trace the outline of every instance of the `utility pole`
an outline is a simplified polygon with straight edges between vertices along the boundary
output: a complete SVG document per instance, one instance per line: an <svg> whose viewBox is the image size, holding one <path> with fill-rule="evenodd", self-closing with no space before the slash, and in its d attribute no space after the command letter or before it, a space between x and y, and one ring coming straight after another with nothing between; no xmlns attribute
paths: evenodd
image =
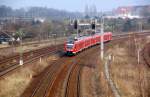
<svg viewBox="0 0 150 97"><path fill-rule="evenodd" d="M95 32L96 34L96 29L97 21L95 18Z"/></svg>
<svg viewBox="0 0 150 97"><path fill-rule="evenodd" d="M57 33L53 34L52 35L54 39L53 42L54 40L54 45L56 50L57 50L57 46L55 45L57 45L56 40L57 42L56 37L57 39Z"/></svg>
<svg viewBox="0 0 150 97"><path fill-rule="evenodd" d="M22 39L22 35L20 38L20 43L21 47L20 52L20 58L19 65L23 65L23 50Z"/></svg>
<svg viewBox="0 0 150 97"><path fill-rule="evenodd" d="M79 32L78 28L79 20L77 20L77 30L76 28L77 32L77 39L79 36Z"/></svg>
<svg viewBox="0 0 150 97"><path fill-rule="evenodd" d="M77 39L79 36L78 28L76 29L77 31Z"/></svg>
<svg viewBox="0 0 150 97"><path fill-rule="evenodd" d="M140 62L140 41L142 40L139 40L138 43L137 51L138 55L138 65ZM143 33L142 32L142 22L139 22L139 32Z"/></svg>
<svg viewBox="0 0 150 97"><path fill-rule="evenodd" d="M140 48L141 50L140 45L140 41L142 40L138 39L135 38L134 40L135 42L137 53L137 61L139 65L140 63ZM138 32L141 33L142 31L142 23L140 21L138 24Z"/></svg>
<svg viewBox="0 0 150 97"><path fill-rule="evenodd" d="M17 32L18 36L19 36L17 40L18 41L20 42L20 56L19 65L23 65L24 64L23 61L23 48L22 41L23 33L21 29L18 31Z"/></svg>
<svg viewBox="0 0 150 97"><path fill-rule="evenodd" d="M103 61L104 53L104 17L102 15L101 20L101 58Z"/></svg>

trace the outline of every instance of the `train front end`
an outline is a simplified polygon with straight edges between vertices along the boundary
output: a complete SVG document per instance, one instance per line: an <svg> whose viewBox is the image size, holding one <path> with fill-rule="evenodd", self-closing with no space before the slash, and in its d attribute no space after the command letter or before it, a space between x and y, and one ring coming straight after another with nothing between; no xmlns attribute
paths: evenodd
<svg viewBox="0 0 150 97"><path fill-rule="evenodd" d="M75 54L74 47L74 39L70 38L66 41L65 46L65 51L66 55L74 55Z"/></svg>

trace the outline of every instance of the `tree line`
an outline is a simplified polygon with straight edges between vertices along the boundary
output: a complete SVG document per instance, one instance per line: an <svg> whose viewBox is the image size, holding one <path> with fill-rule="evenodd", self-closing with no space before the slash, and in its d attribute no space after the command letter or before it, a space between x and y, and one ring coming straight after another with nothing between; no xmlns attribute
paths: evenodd
<svg viewBox="0 0 150 97"><path fill-rule="evenodd" d="M82 16L82 14L78 12L70 12L63 10L59 10L51 8L43 7L31 7L27 8L13 9L10 7L3 5L1 5L0 8L0 16L1 18L8 17L39 17L48 18L55 19L59 20L57 19L72 18L77 18Z"/></svg>

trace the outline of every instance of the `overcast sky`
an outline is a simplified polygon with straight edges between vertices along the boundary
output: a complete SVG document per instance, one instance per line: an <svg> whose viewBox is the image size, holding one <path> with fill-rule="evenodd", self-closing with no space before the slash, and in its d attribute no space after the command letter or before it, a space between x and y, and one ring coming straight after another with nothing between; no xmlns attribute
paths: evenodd
<svg viewBox="0 0 150 97"><path fill-rule="evenodd" d="M147 5L149 4L150 6L150 0L0 0L0 5L6 5L16 9L17 8L25 7L38 6L46 7L51 8L60 9L70 11L81 11L83 12L85 8L86 5L93 6L91 5L95 5L98 11L108 11L118 7L118 6L122 6L139 5Z"/></svg>

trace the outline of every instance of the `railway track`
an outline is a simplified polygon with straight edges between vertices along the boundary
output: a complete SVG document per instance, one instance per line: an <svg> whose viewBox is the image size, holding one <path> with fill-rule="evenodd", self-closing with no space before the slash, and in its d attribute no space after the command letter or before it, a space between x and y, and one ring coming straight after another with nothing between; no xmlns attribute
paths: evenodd
<svg viewBox="0 0 150 97"><path fill-rule="evenodd" d="M62 45L59 45L57 49L54 48L56 47L48 47L40 49L33 51L28 52L23 54L24 64L28 64L27 63L35 61L40 58L45 56L49 56L48 55L56 53L58 50L62 50ZM11 71L12 71L18 68L19 66L20 68L19 61L19 55L13 57L11 57L5 60L1 61L0 62L0 77L10 72Z"/></svg>
<svg viewBox="0 0 150 97"><path fill-rule="evenodd" d="M80 84L79 86L80 82L80 68L77 64L76 66L72 71L70 74L72 75L72 76L68 78L68 83L66 89L67 92L66 93L64 97L80 97ZM137 35L140 37L141 37L145 36L150 35L150 33L145 33L147 34L144 33L140 34L142 33L138 34L140 33L136 34ZM129 35L124 35L126 36L121 36L121 38L119 36L119 39L127 38L128 38ZM76 75L74 75L74 73L76 70ZM54 96L49 96L52 97ZM77 68L79 69L76 69Z"/></svg>
<svg viewBox="0 0 150 97"><path fill-rule="evenodd" d="M97 47L89 49L86 50L81 53L80 53L73 57L63 57L59 60L58 61L53 63L45 72L44 70L44 75L40 78L38 83L36 87L32 90L30 92L28 95L29 96L20 96L23 97L60 97L62 96L58 96L60 91L63 84L65 84L65 88L63 97L81 97L80 94L80 82L81 78L82 68L84 68L83 64L85 64L84 60L85 61L86 59L88 63L88 59L93 55L93 51L95 54L96 52L99 48L99 46L97 46ZM45 48L45 49L37 51L30 52L30 54L28 54L24 57L27 61L27 59L31 59L32 58L27 56L31 55L32 57L35 55L33 54L34 52L36 57L34 57L33 59L34 61L34 58L37 59L42 56L48 55L48 51L49 52L53 51L54 46L52 49ZM40 52L41 53L36 53L36 52ZM7 68L8 72L10 71ZM16 65L14 66L18 66L18 67L20 66ZM129 36L128 34L127 37ZM4 74L6 74L5 72ZM122 35L121 36L122 38Z"/></svg>
<svg viewBox="0 0 150 97"><path fill-rule="evenodd" d="M82 71L84 67L95 68L95 67L97 63L97 59L99 55L100 54L96 52L99 51L100 51L99 46L98 46L94 47L94 49L92 48L94 50L87 51L89 52L85 55L79 58L78 63L77 61L76 65L73 66L75 67L72 67L68 75L66 84L65 88L65 92L64 97L82 97L81 88L81 84L80 86L81 82L82 77L81 79L81 77ZM54 97L52 96L47 96L50 97Z"/></svg>
<svg viewBox="0 0 150 97"><path fill-rule="evenodd" d="M38 87L33 88L28 95L28 97L80 97L80 84L82 68L84 68L82 64L86 64L85 63L84 61L89 59L93 54L89 51L91 51L89 48L87 51L83 51L81 54L77 54L76 56L69 58L71 57L64 57L59 60L51 65L47 71L45 71L45 73L40 80L37 86ZM65 86L65 90L63 90L63 96L60 96L60 92L62 88L62 84L63 85ZM121 38L119 39L123 38L122 34L121 37L116 36L112 36L116 39ZM130 35L126 35L123 37L127 37ZM97 50L94 50L93 50L96 53ZM21 96L23 97L27 97L27 95L25 96ZM97 46L97 49L100 47L98 46ZM143 34L146 35L148 34ZM93 49L92 47L91 49ZM116 38L117 37L119 38ZM87 53L84 53L85 52Z"/></svg>
<svg viewBox="0 0 150 97"><path fill-rule="evenodd" d="M38 42L25 43L24 42L22 46L23 46L36 45L37 44L48 43L52 41L40 41L42 42L36 41ZM6 47L0 48L0 50L13 48L10 46L8 47ZM16 45L15 46L15 47L19 47L21 45L18 44Z"/></svg>
<svg viewBox="0 0 150 97"><path fill-rule="evenodd" d="M150 35L150 32L144 32L138 33L140 32L136 33L131 33L123 34L113 35L113 40L122 39L123 38L127 38L135 36L141 37L145 36Z"/></svg>
<svg viewBox="0 0 150 97"><path fill-rule="evenodd" d="M29 95L21 96L24 97L57 97L61 97L57 95L60 90L62 85L65 84L66 89L64 91L64 97L80 97L80 76L82 69L83 65L79 64L82 60L83 63L85 58L88 59L90 55L94 50L96 52L95 48L96 49L100 48L97 45L97 47L87 50L89 51L84 51L83 53L76 55L78 56L70 57L64 57L59 60L51 65L49 69L50 70L47 70L41 79L37 87L30 91ZM74 90L78 92L77 95L74 92ZM84 57L87 53L88 56ZM24 94L26 94L25 92Z"/></svg>
<svg viewBox="0 0 150 97"><path fill-rule="evenodd" d="M79 65L75 65L69 75L69 77L67 83L65 95L65 97L80 97L80 80L81 70L83 68Z"/></svg>
<svg viewBox="0 0 150 97"><path fill-rule="evenodd" d="M39 83L35 89L32 90L34 91L29 93L32 93L28 95L31 95L28 97L46 97L48 92L47 90L49 90L54 83L55 80L57 76L61 74L62 70L63 70L68 66L69 66L68 63L69 63L67 59L66 58L62 58L58 61L53 63L53 66L52 64L43 76ZM66 64L68 65L64 65L65 64ZM70 61L71 63L71 60Z"/></svg>
<svg viewBox="0 0 150 97"><path fill-rule="evenodd" d="M14 50L16 48L21 46L19 45L14 45L16 46L12 46L1 48L0 49L0 50L5 52ZM17 56L18 56L19 53L12 52L10 55L4 56L0 56L0 60L6 60L4 59L8 58L11 59L9 58L13 58ZM40 42L32 43L28 43L21 45L24 46L37 45L39 44L51 42L49 41L44 42L46 41L41 41L43 42L38 43ZM32 49L31 51L33 51ZM38 49L37 48L37 50L38 50Z"/></svg>
<svg viewBox="0 0 150 97"><path fill-rule="evenodd" d="M36 52L36 54L41 52L42 55L43 51L44 51L56 48L57 47L53 46L51 47L50 45L49 47L39 48L41 49L34 50L27 52L23 53L24 56L30 56L28 55L32 56L32 54L35 54ZM17 55L11 56L7 58L7 56L5 59L1 59L0 61L0 65L1 64L14 60L19 58L20 57L18 53ZM60 45L59 44L59 46L60 46ZM62 45L61 44L61 46L62 46Z"/></svg>
<svg viewBox="0 0 150 97"><path fill-rule="evenodd" d="M60 66L59 65L55 65L51 68L53 69L51 69L46 73L45 78L44 76L38 85L37 88L36 87L33 93L30 97L45 97L46 91L50 84L51 86L52 82L52 78L54 77L56 69Z"/></svg>
<svg viewBox="0 0 150 97"><path fill-rule="evenodd" d="M3 68L5 67L1 65L2 64L6 64L6 63L10 64L8 63L13 64L17 61L18 63L19 59L19 54L18 54L4 59L2 59L0 61L0 72L1 72L1 68ZM35 50L28 52L27 52L23 54L25 58L24 57L25 61L27 57L25 56L32 57L32 55L37 54L40 52L41 52L41 55L43 53L42 50L44 51L48 50L49 47L44 49L43 48L41 49ZM118 38L119 39L127 37L129 37L129 34L123 34L119 35L113 36L114 39ZM150 33L146 32L147 33L136 33L139 35L149 35ZM52 48L51 47L51 49L52 49Z"/></svg>

